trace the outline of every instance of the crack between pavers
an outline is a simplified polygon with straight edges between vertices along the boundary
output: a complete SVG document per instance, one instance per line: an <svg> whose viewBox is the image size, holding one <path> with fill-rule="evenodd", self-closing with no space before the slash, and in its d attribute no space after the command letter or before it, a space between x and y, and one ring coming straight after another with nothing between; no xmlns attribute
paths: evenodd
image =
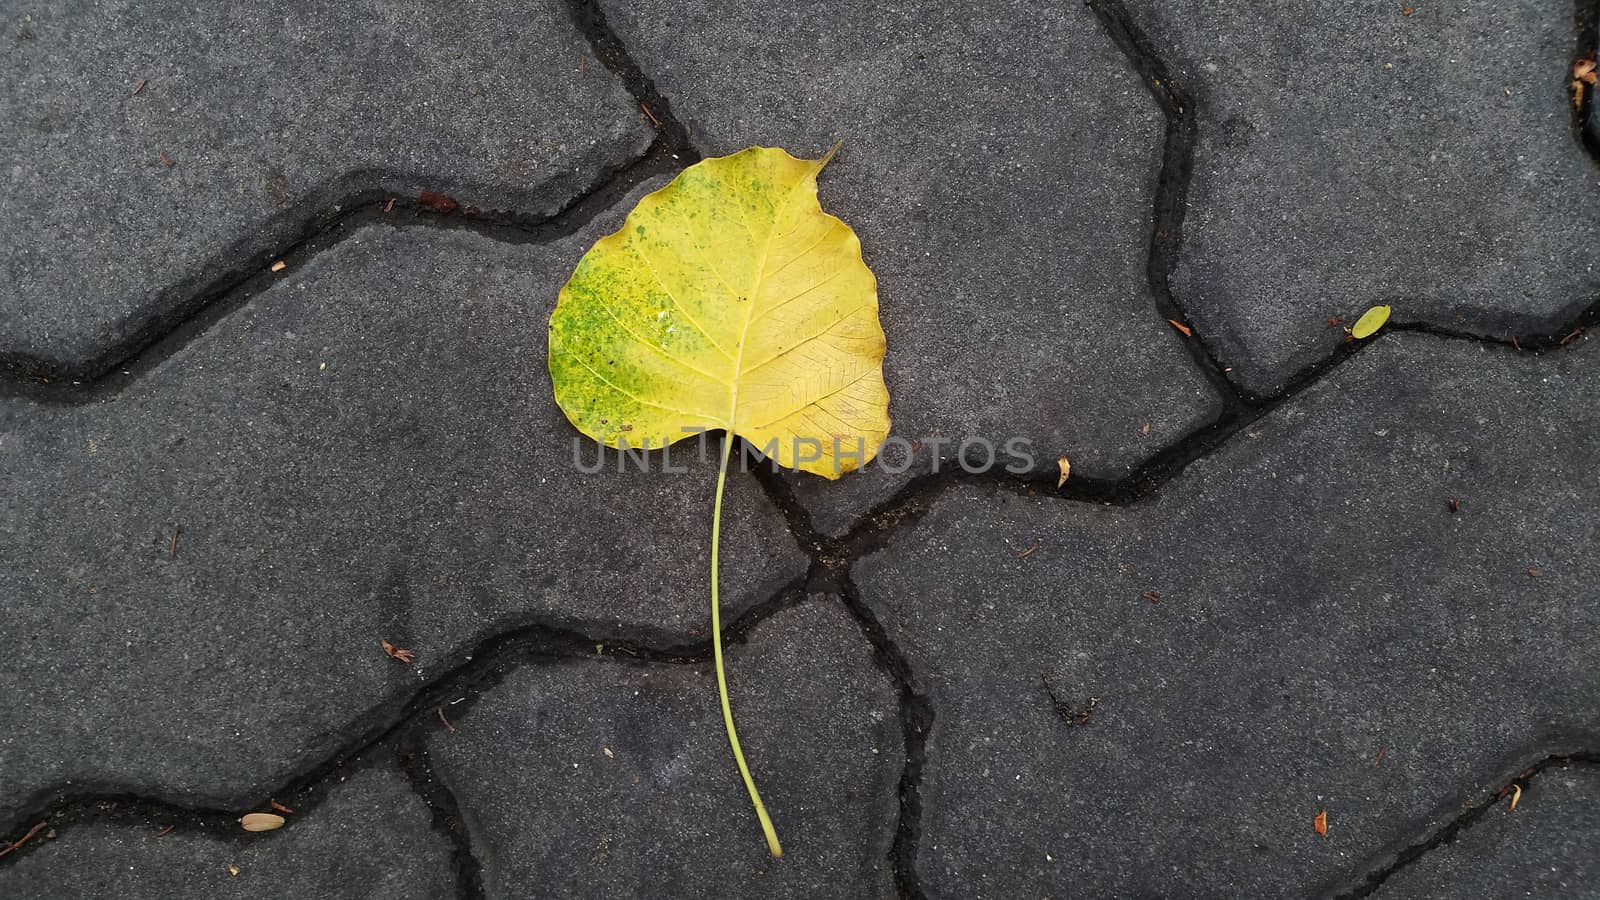
<svg viewBox="0 0 1600 900"><path fill-rule="evenodd" d="M547 244L577 233L643 181L655 176L679 171L683 163L659 136L644 154L609 170L560 210L546 218L465 208L442 213L413 197L401 197L380 188L362 188L307 216L299 233L275 247L226 270L193 295L137 327L128 337L106 348L82 368L67 370L44 358L14 353L0 353L0 398L19 397L43 403L80 404L111 399L234 312L372 224L469 231L502 243ZM281 262L282 274L272 271Z"/></svg>
<svg viewBox="0 0 1600 900"><path fill-rule="evenodd" d="M1190 317L1171 290L1171 277L1177 266L1183 242L1183 232L1198 124L1191 99L1119 0L1085 0L1086 7L1095 15L1101 27L1145 85L1166 119L1163 155L1156 182L1146 274L1148 285L1163 326L1175 321L1194 332ZM1227 370L1208 344L1194 333L1181 340L1196 366L1225 405L1224 416L1243 402L1244 394L1226 375Z"/></svg>
<svg viewBox="0 0 1600 900"><path fill-rule="evenodd" d="M954 464L912 479L889 498L859 517L843 536L830 542L835 554L846 566L885 547L924 515L940 496L959 485L986 485L1019 494L1110 506L1131 506L1147 500L1191 465L1224 449L1239 432L1253 425L1335 372L1353 357L1392 334L1422 334L1431 339L1465 341L1534 357L1579 347L1589 329L1600 328L1600 305L1598 301L1572 322L1549 334L1524 343L1442 331L1432 326L1396 325L1367 340L1339 345L1325 358L1311 363L1291 377L1282 391L1267 398L1249 400L1237 409L1199 427L1145 459L1126 476L1114 480L1075 475L1059 488L1054 468L1013 474L997 468L971 473Z"/></svg>
<svg viewBox="0 0 1600 900"><path fill-rule="evenodd" d="M426 732L413 720L394 748L396 765L406 777L413 792L432 810L432 830L451 846L459 897L463 900L484 900L486 894L483 882L481 861L473 848L471 837L461 806L454 793L435 771L426 747Z"/></svg>
<svg viewBox="0 0 1600 900"><path fill-rule="evenodd" d="M387 181L417 181L378 171L344 173L338 181L375 185L348 191L331 204L290 217L299 221L292 235L267 251L255 253L205 282L203 286L137 326L128 337L107 347L81 367L67 370L47 359L20 353L0 353L0 399L15 395L41 402L87 403L113 396L215 324L281 280L271 267L281 261L285 272L294 272L370 224L381 222L400 227L428 227L470 231L502 243L547 244L575 234L649 178L677 172L702 159L670 107L609 28L596 3L570 0L567 12L601 64L617 78L656 128L656 137L642 155L602 168L597 178L560 209L546 217L464 206L442 211L415 197L404 197L378 186Z"/></svg>
<svg viewBox="0 0 1600 900"><path fill-rule="evenodd" d="M1226 405L1219 422L1238 410L1273 403L1290 391L1287 387L1271 395L1255 394L1228 378L1230 370L1210 345L1170 286L1182 251L1184 219L1199 125L1192 97L1172 72L1121 0L1083 0L1108 35L1146 85L1167 120L1163 161L1158 179L1147 275L1158 313L1165 320L1182 324L1192 332L1182 340L1199 369ZM1531 349L1545 349L1568 337L1574 328L1587 329L1600 323L1600 296L1595 296L1584 309L1548 333L1541 333L1552 320L1536 316L1507 318L1526 324L1507 326L1497 336L1488 327L1474 332L1425 321L1392 323L1389 328ZM1595 57L1600 19L1600 0L1575 0L1573 60ZM1592 161L1600 167L1600 140L1588 126L1599 87L1585 92L1583 104L1573 104L1573 138ZM1337 347L1307 369L1327 367L1343 360Z"/></svg>
<svg viewBox="0 0 1600 900"><path fill-rule="evenodd" d="M687 127L680 122L672 111L669 101L659 92L653 80L646 76L609 24L598 0L568 0L568 9L574 23L589 41L592 51L605 67L621 80L631 95L644 109L653 122L658 122L657 129L661 136L688 165L700 161L701 155L692 144Z"/></svg>
<svg viewBox="0 0 1600 900"><path fill-rule="evenodd" d="M873 662L895 687L901 724L904 756L897 792L896 820L889 855L897 896L905 900L924 900L927 895L922 887L916 863L922 828L921 779L926 760L926 743L935 716L931 700L922 687L905 650L895 641L862 596L850 576L852 549L842 540L824 535L815 528L811 517L773 461L763 459L754 447L740 438L743 463L761 485L770 502L781 512L800 550L812 560L806 579L806 592L837 595L873 649Z"/></svg>
<svg viewBox="0 0 1600 900"><path fill-rule="evenodd" d="M1434 826L1397 848L1385 851L1360 874L1322 891L1319 895L1335 900L1358 900L1372 895L1392 875L1422 858L1434 849L1452 842L1465 830L1470 828L1502 802L1513 786L1526 789L1529 783L1551 767L1575 765L1600 766L1600 746L1564 746L1558 749L1537 751L1538 758L1530 764L1522 764L1513 775L1497 780L1494 785L1464 806L1459 814Z"/></svg>
<svg viewBox="0 0 1600 900"><path fill-rule="evenodd" d="M134 810L146 821L171 822L230 837L239 833L238 817L248 811L263 811L268 800L278 799L297 809L297 815L316 808L332 785L353 770L377 763L374 758L390 752L397 760L404 749L420 745L422 735L447 728L441 710L453 721L467 717L480 697L522 666L581 662L641 666L709 664L712 654L710 637L691 641L662 639L649 643L605 634L595 635L534 621L487 637L459 653L459 660L406 697L384 703L353 718L341 731L353 735L330 753L261 794L258 803L237 807L186 803L117 786L56 786L35 791L21 805L12 834L0 836L0 845L20 839L33 825L43 820L56 830ZM807 601L806 577L790 581L769 597L740 612L723 626L725 645L747 643L751 634L773 615ZM49 842L35 838L0 860L0 870ZM296 816L289 816L285 829L294 827Z"/></svg>

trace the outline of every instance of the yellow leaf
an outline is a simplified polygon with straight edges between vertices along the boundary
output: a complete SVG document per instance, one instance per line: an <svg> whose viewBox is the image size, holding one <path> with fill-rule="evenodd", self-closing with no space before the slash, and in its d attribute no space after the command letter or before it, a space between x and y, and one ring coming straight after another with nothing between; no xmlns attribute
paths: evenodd
<svg viewBox="0 0 1600 900"><path fill-rule="evenodd" d="M550 321L549 364L556 402L582 433L612 447L661 448L695 432L719 429L744 438L781 465L833 478L870 461L889 432L888 395L881 370L886 340L879 321L875 278L862 259L859 240L848 226L819 207L816 179L834 152L817 161L798 160L779 148L750 148L728 157L708 159L687 168L666 187L641 199L619 231L595 242L563 288ZM713 659L725 731L771 855L779 858L783 850L741 748L734 725L723 658L718 589L720 519L732 440L728 440L718 475L711 527L710 580Z"/></svg>
<svg viewBox="0 0 1600 900"><path fill-rule="evenodd" d="M599 240L582 259L564 287L550 322L549 363L557 402L579 431L609 446L660 448L699 430L723 429L743 437L783 465L834 478L869 461L889 432L888 395L881 371L886 339L879 323L875 277L862 260L859 240L847 224L820 209L815 179L828 160L798 160L780 148L755 148L697 163L639 202L619 231Z"/></svg>
<svg viewBox="0 0 1600 900"><path fill-rule="evenodd" d="M1357 339L1365 339L1378 331L1387 321L1391 312L1391 307L1387 305L1380 305L1371 308L1364 312L1351 329L1351 335Z"/></svg>
<svg viewBox="0 0 1600 900"><path fill-rule="evenodd" d="M1065 456L1061 456L1058 460L1059 477L1058 482L1058 489L1063 486L1070 476L1071 467L1069 459Z"/></svg>

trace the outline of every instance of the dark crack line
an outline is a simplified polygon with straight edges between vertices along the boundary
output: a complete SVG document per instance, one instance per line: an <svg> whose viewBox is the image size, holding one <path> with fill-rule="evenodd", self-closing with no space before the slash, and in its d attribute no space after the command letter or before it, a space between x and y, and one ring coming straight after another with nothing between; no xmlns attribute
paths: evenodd
<svg viewBox="0 0 1600 900"><path fill-rule="evenodd" d="M917 866L922 830L922 801L920 791L926 760L926 748L935 715L931 699L920 686L908 656L890 635L861 595L847 573L841 575L841 594L848 609L873 647L876 661L894 682L898 693L904 746L904 763L898 789L898 816L890 853L898 896L911 900L924 900L927 895L922 886Z"/></svg>
<svg viewBox="0 0 1600 900"><path fill-rule="evenodd" d="M1242 411L1280 402L1305 372L1293 376L1285 388L1271 395L1257 395L1235 384L1221 360L1170 287L1182 250L1184 220L1199 126L1193 100L1120 0L1083 0L1144 82L1167 119L1164 156L1157 187L1148 268L1150 289L1161 318L1185 324L1193 333L1183 340L1197 367L1222 398L1225 408L1219 423ZM1524 324L1505 327L1498 336L1489 329L1470 331L1428 321L1403 321L1390 324L1388 329L1420 332L1534 350L1548 349L1571 335L1574 328L1588 329L1600 323L1599 295L1566 323L1543 317L1511 317ZM1600 19L1600 0L1575 0L1573 60L1595 57ZM1584 93L1583 104L1573 104L1573 138L1591 160L1600 166L1600 139L1589 126L1598 88L1592 87ZM1336 365L1344 358L1337 347L1306 369L1319 369Z"/></svg>
<svg viewBox="0 0 1600 900"><path fill-rule="evenodd" d="M904 760L897 792L896 822L889 856L898 896L907 900L923 900L926 896L916 867L921 835L922 807L920 788L926 757L926 745L935 714L930 698L922 688L905 650L895 641L862 596L848 573L853 549L843 541L818 533L807 510L798 500L775 464L765 459L747 442L742 443L743 462L762 485L770 501L779 509L801 550L811 558L806 590L839 596L873 648L874 663L896 687L904 748Z"/></svg>
<svg viewBox="0 0 1600 900"><path fill-rule="evenodd" d="M604 15L593 2L573 0L569 11L597 59L619 79L657 125L657 137L642 156L604 169L593 183L558 211L546 217L468 207L442 212L414 197L404 197L378 186L354 189L323 208L300 212L296 232L273 248L250 256L203 283L202 288L138 324L127 337L106 348L80 369L66 371L47 359L19 353L0 353L0 397L21 396L44 402L87 403L112 397L217 323L283 279L270 268L281 260L284 274L295 272L371 223L381 222L400 227L429 227L470 231L504 243L540 244L553 242L575 234L645 181L655 176L675 173L701 158L670 108L606 24ZM339 180L374 185L403 180L389 172L348 173Z"/></svg>
<svg viewBox="0 0 1600 900"><path fill-rule="evenodd" d="M561 210L543 219L506 212L486 212L468 209L443 214L414 198L399 197L380 189L362 189L311 215L301 234L210 281L199 293L137 328L128 338L108 348L82 371L62 371L44 359L15 354L0 354L0 398L20 397L44 403L83 404L112 398L231 314L372 223L469 231L503 243L548 244L578 232L646 179L679 170L683 164L659 137L644 155L609 172ZM280 274L270 270L279 261L286 264Z"/></svg>
<svg viewBox="0 0 1600 900"><path fill-rule="evenodd" d="M462 900L484 900L486 895L483 883L481 863L473 849L471 838L459 801L449 787L435 772L426 748L427 731L414 719L398 738L394 749L396 764L406 776L413 790L433 812L433 830L450 845L457 878L458 892Z"/></svg>
<svg viewBox="0 0 1600 900"><path fill-rule="evenodd" d="M1138 74L1167 120L1162 161L1157 178L1147 268L1148 287L1164 324L1175 320L1194 331L1189 315L1173 295L1170 282L1179 260L1198 125L1193 103L1144 34L1133 21L1121 0L1085 0L1085 4L1096 17L1104 31ZM1224 405L1224 416L1233 412L1244 402L1244 395L1226 374L1226 369L1197 331L1181 341Z"/></svg>
<svg viewBox="0 0 1600 900"><path fill-rule="evenodd" d="M1347 361L1390 334L1420 333L1435 339L1470 341L1503 352L1535 356L1577 348L1586 339L1588 329L1600 329L1600 301L1571 323L1547 336L1517 346L1512 340L1489 340L1473 335L1442 332L1431 327L1403 325L1387 328L1371 339L1339 345L1325 359L1314 362L1292 376L1283 391L1266 399L1250 400L1231 413L1198 428L1154 454L1123 478L1113 480L1074 475L1058 489L1055 469L1013 474L996 467L984 472L968 472L952 462L937 471L913 478L891 497L860 517L843 537L827 543L833 557L844 565L884 548L925 514L936 499L958 485L980 484L1029 496L1051 496L1066 500L1112 506L1130 506L1147 500L1193 463L1221 451L1237 435L1326 378ZM784 508L780 489L769 479L763 481L775 503Z"/></svg>
<svg viewBox="0 0 1600 900"><path fill-rule="evenodd" d="M318 807L332 786L352 771L385 760L414 766L425 735L446 728L438 712L445 708L452 723L469 716L481 696L523 665L593 662L634 666L680 665L703 666L712 660L710 637L690 642L665 638L649 643L535 622L490 636L460 654L461 659L406 699L383 705L356 718L348 730L356 735L300 773L288 777L253 804L236 808L186 803L113 786L63 785L39 791L22 805L13 834L0 836L6 844L18 839L40 820L61 828L118 814L136 816L136 821L176 824L231 838L240 833L237 818L246 811L264 811L269 799L295 798L285 802L296 810L284 828L292 828L297 817ZM773 615L807 601L806 579L796 579L768 598L746 609L724 624L723 635L727 644L746 643L751 633ZM459 809L431 789L419 792L440 817L459 818ZM34 839L0 860L0 870L49 842ZM464 831L451 833L458 846L466 837ZM446 801L444 810L431 805L434 799Z"/></svg>
<svg viewBox="0 0 1600 900"><path fill-rule="evenodd" d="M593 52L603 65L623 82L630 94L659 125L657 129L666 147L684 166L700 161L701 156L692 144L687 128L672 113L670 104L633 59L610 26L597 0L568 0L570 13L577 27L588 39Z"/></svg>
<svg viewBox="0 0 1600 900"><path fill-rule="evenodd" d="M1456 839L1462 831L1470 828L1502 802L1513 786L1525 789L1531 781L1553 766L1582 765L1600 765L1600 747L1573 747L1542 751L1541 757L1530 765L1524 765L1515 774L1503 779L1468 803L1459 814L1427 830L1402 846L1385 852L1374 862L1370 862L1363 873L1321 893L1333 900L1356 900L1370 896L1393 874L1420 859L1431 851Z"/></svg>

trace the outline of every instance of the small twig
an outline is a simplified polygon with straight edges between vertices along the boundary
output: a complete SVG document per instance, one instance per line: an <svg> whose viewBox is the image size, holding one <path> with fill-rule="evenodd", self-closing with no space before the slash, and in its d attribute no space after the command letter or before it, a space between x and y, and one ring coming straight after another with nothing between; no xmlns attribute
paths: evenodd
<svg viewBox="0 0 1600 900"><path fill-rule="evenodd" d="M145 79L138 82L138 83L133 90L131 96L137 96L144 90L149 80Z"/></svg>
<svg viewBox="0 0 1600 900"><path fill-rule="evenodd" d="M441 707L436 707L436 711L438 718L444 727L448 732L453 733L456 731L455 727L450 723L446 717L441 706Z"/></svg>
<svg viewBox="0 0 1600 900"><path fill-rule="evenodd" d="M661 127L661 123L646 105L642 102L640 102L639 106L655 127L659 129Z"/></svg>
<svg viewBox="0 0 1600 900"><path fill-rule="evenodd" d="M1024 559L1034 553L1038 548L1039 545L1036 541L1034 544L1017 555L1018 560Z"/></svg>
<svg viewBox="0 0 1600 900"><path fill-rule="evenodd" d="M155 834L154 837L158 839L166 836L172 833L176 827L175 825L167 825Z"/></svg>
<svg viewBox="0 0 1600 900"><path fill-rule="evenodd" d="M3 857L19 848L45 828L48 823L44 821L41 821L30 829L28 832L15 842L0 850L0 857Z"/></svg>
<svg viewBox="0 0 1600 900"><path fill-rule="evenodd" d="M169 556L172 559L176 559L178 551L179 536L181 535L181 527L175 527L170 543Z"/></svg>

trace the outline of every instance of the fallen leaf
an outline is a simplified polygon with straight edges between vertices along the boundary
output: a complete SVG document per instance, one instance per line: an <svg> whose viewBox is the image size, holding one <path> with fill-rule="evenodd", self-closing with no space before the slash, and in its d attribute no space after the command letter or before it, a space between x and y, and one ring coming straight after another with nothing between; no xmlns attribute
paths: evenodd
<svg viewBox="0 0 1600 900"><path fill-rule="evenodd" d="M270 270L275 273L284 270L287 266L286 262L282 260L277 260L270 266Z"/></svg>
<svg viewBox="0 0 1600 900"><path fill-rule="evenodd" d="M1520 785L1512 784L1513 791L1508 811L1515 811L1520 801L1520 797L1522 792Z"/></svg>
<svg viewBox="0 0 1600 900"><path fill-rule="evenodd" d="M1389 319L1392 309L1387 305L1380 305L1368 309L1357 321L1350 331L1351 336L1357 339L1365 339L1378 331Z"/></svg>
<svg viewBox="0 0 1600 900"><path fill-rule="evenodd" d="M1401 9L1402 16L1409 17L1413 15L1417 10L1413 7L1408 6Z"/></svg>
<svg viewBox="0 0 1600 900"><path fill-rule="evenodd" d="M578 430L610 447L661 448L699 430L731 430L785 466L833 479L868 462L888 433L888 394L881 375L884 345L874 277L860 257L859 241L849 226L822 211L816 199L816 178L829 158L800 161L779 148L751 148L730 156L704 160L681 172L671 184L641 199L618 232L601 239L582 258L561 293L549 327L549 363L557 402Z"/></svg>
<svg viewBox="0 0 1600 900"><path fill-rule="evenodd" d="M1527 571L1528 576L1531 577L1536 578L1541 576L1541 570L1537 568L1529 568Z"/></svg>
<svg viewBox="0 0 1600 900"><path fill-rule="evenodd" d="M1147 422L1142 426L1141 431L1141 435L1149 435L1151 430L1151 424Z"/></svg>
<svg viewBox="0 0 1600 900"><path fill-rule="evenodd" d="M226 867L232 877L239 875L241 870L237 865L231 863Z"/></svg>
<svg viewBox="0 0 1600 900"><path fill-rule="evenodd" d="M1314 819L1314 828L1317 834L1325 836L1328 830L1328 819L1325 807Z"/></svg>
<svg viewBox="0 0 1600 900"><path fill-rule="evenodd" d="M1186 337L1192 336L1192 329L1178 320L1170 319L1167 321L1177 330Z"/></svg>
<svg viewBox="0 0 1600 900"><path fill-rule="evenodd" d="M276 830L282 827L286 821L283 816L272 813L261 813L249 813L241 817L239 821L244 830L250 832L260 832Z"/></svg>
<svg viewBox="0 0 1600 900"><path fill-rule="evenodd" d="M162 150L159 154L159 161L165 166L170 168L174 166L175 162Z"/></svg>
<svg viewBox="0 0 1600 900"><path fill-rule="evenodd" d="M583 256L561 292L549 323L548 360L556 402L579 432L609 447L661 448L700 431L719 430L742 438L781 466L834 479L869 462L889 433L888 392L881 373L886 341L879 319L875 277L862 260L859 240L849 226L820 209L816 180L835 151L818 160L799 160L781 149L757 147L690 165L665 187L642 198L617 232L602 238ZM729 743L772 856L783 851L737 740L722 662L717 571L718 531L732 439L727 441L718 477L712 515L711 598L714 665Z"/></svg>
<svg viewBox="0 0 1600 900"><path fill-rule="evenodd" d="M614 759L615 755L613 751L608 747L603 747L603 752L605 756L609 759Z"/></svg>
<svg viewBox="0 0 1600 900"><path fill-rule="evenodd" d="M1071 466L1069 459L1065 455L1057 459L1059 472L1058 485L1058 489L1063 486L1070 476Z"/></svg>
<svg viewBox="0 0 1600 900"><path fill-rule="evenodd" d="M381 645L386 654L395 659L407 664L414 663L414 653L409 650L398 648L390 642L386 640L382 640Z"/></svg>
<svg viewBox="0 0 1600 900"><path fill-rule="evenodd" d="M458 207L458 203L452 198L446 195L431 191L424 191L419 194L419 202L441 214L448 214L455 211Z"/></svg>

